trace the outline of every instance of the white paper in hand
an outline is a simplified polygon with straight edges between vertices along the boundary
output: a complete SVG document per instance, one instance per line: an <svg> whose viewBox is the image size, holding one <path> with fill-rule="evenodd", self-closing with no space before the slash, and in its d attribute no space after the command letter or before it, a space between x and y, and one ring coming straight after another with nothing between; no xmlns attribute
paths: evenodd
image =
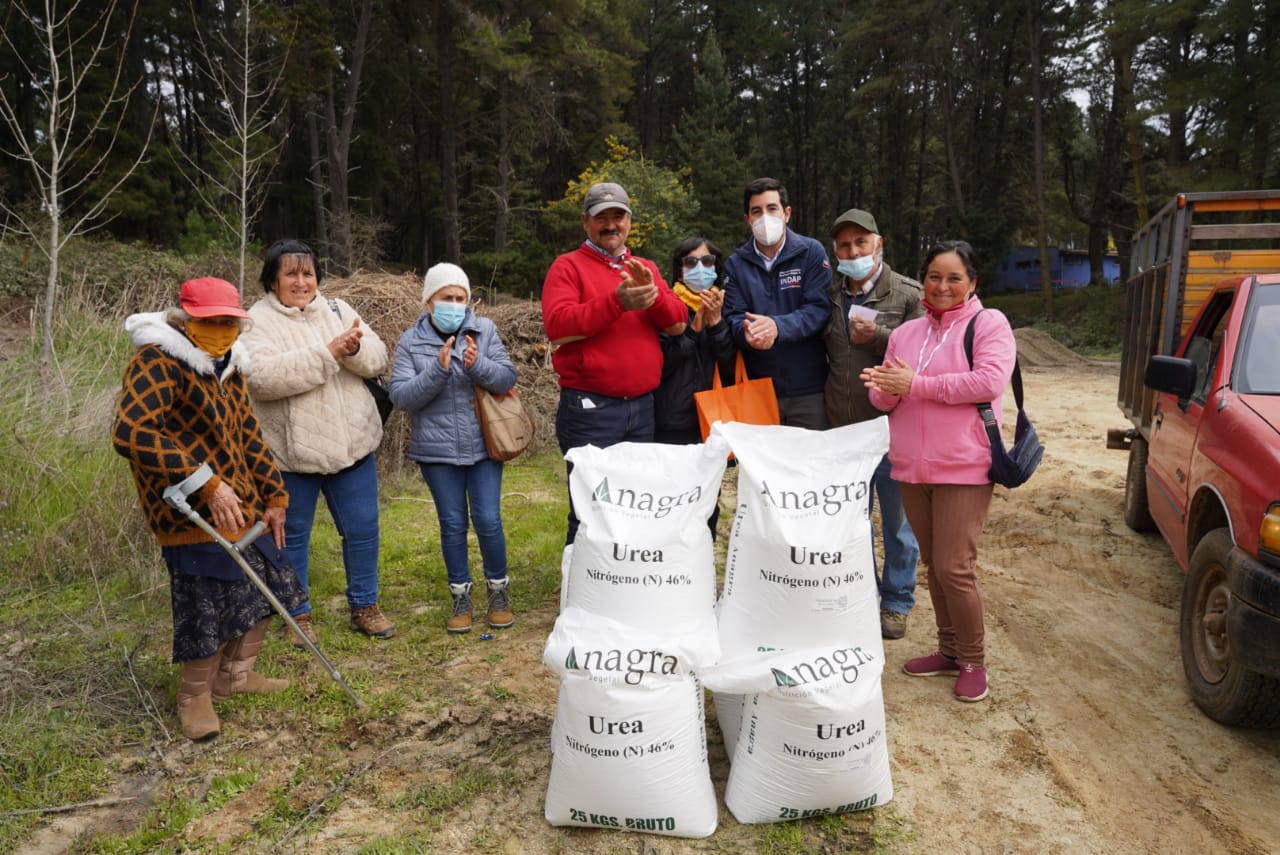
<svg viewBox="0 0 1280 855"><path fill-rule="evenodd" d="M849 321L857 318L869 321L874 321L878 314L877 310L861 305L853 304L850 308L848 315Z"/></svg>

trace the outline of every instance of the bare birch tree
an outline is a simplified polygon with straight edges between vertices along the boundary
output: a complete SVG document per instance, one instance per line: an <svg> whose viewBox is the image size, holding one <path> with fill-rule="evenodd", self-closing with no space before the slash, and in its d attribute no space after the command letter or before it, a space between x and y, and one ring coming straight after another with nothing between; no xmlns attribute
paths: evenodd
<svg viewBox="0 0 1280 855"><path fill-rule="evenodd" d="M44 307L41 365L47 368L53 353L52 326L57 293L60 252L72 238L102 224L102 218L113 193L131 176L144 159L154 122L148 124L147 137L125 169L103 180L103 166L113 157L126 115L125 105L140 81L124 81L125 52L120 45L131 35L138 5L132 4L123 38L113 24L117 3L111 0L90 23L81 22L82 0L63 6L55 0L44 0L39 6L17 1L13 20L30 27L38 48L28 54L16 50L17 58L44 110L45 128L28 134L5 87L0 86L0 120L10 133L4 153L29 167L38 197L35 213L0 203L10 222L4 227L32 240L49 261ZM100 66L112 62L110 85L90 103L86 82ZM12 44L8 30L0 36L0 44Z"/></svg>
<svg viewBox="0 0 1280 855"><path fill-rule="evenodd" d="M192 8L202 72L210 83L215 102L208 110L193 110L197 123L209 146L207 164L182 149L182 158L188 168L184 172L206 208L238 242L238 288L243 295L250 226L262 209L264 182L284 142L284 136L271 137L276 118L274 97L282 81L287 55L281 54L269 63L255 60L253 48L263 35L255 26L263 4L245 0L228 28L218 32L217 50L211 48L202 31L199 17ZM227 124L215 127L214 116L224 119Z"/></svg>

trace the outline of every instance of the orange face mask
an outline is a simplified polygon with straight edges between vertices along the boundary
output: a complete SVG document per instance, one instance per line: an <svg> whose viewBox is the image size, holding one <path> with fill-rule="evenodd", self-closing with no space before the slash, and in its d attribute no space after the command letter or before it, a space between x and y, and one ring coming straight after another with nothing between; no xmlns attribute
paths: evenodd
<svg viewBox="0 0 1280 855"><path fill-rule="evenodd" d="M238 323L226 323L195 319L188 319L185 325L188 338L196 345L215 359L222 357L229 351L237 339L240 331Z"/></svg>

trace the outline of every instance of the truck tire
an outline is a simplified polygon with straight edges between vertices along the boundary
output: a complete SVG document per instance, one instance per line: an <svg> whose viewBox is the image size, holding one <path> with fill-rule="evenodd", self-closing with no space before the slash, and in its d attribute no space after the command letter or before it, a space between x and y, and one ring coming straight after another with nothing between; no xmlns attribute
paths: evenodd
<svg viewBox="0 0 1280 855"><path fill-rule="evenodd" d="M1224 565L1233 544L1228 528L1218 528L1208 533L1195 547L1183 587L1180 620L1180 644L1184 670L1192 698L1208 717L1223 724L1263 728L1280 726L1280 681L1247 669L1233 661L1226 629L1226 614L1230 596Z"/></svg>
<svg viewBox="0 0 1280 855"><path fill-rule="evenodd" d="M1140 437L1135 437L1130 444L1124 499L1124 520L1131 529L1138 532L1153 532L1156 527L1149 510L1146 471L1148 456L1148 445L1146 440Z"/></svg>

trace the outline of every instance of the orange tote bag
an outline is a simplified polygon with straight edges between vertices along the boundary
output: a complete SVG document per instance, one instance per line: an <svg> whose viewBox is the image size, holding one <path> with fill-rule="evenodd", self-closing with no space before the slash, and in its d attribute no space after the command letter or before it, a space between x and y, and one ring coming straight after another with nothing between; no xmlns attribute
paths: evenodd
<svg viewBox="0 0 1280 855"><path fill-rule="evenodd" d="M748 379L742 354L738 353L736 363L734 386L722 386L718 370L713 373L713 385L711 389L694 394L703 440L709 436L711 426L715 421L738 422L761 425L780 425L780 419L776 396L771 378Z"/></svg>

